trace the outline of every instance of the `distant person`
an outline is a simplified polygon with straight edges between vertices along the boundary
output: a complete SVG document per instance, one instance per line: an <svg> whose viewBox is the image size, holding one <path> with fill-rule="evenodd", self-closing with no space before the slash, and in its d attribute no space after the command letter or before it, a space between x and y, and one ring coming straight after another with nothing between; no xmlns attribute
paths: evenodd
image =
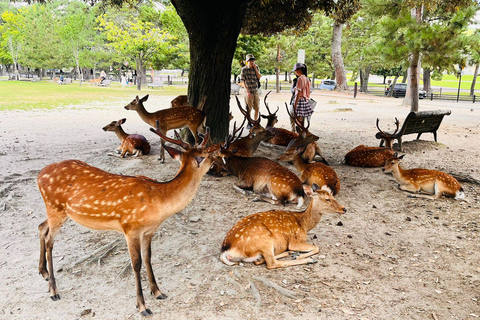
<svg viewBox="0 0 480 320"><path fill-rule="evenodd" d="M126 85L127 87L127 78L125 74L126 73L122 73L121 78L121 84L123 89Z"/></svg>
<svg viewBox="0 0 480 320"><path fill-rule="evenodd" d="M100 74L100 78L98 79L100 79L100 83L104 82L102 81L105 80L107 75L106 74L104 70L102 70Z"/></svg>
<svg viewBox="0 0 480 320"><path fill-rule="evenodd" d="M253 54L246 54L246 65L242 68L241 73L241 85L245 88L246 94L245 98L245 102L247 105L247 111L250 116L252 107L254 111L254 115L253 120L257 120L259 116L259 93L258 95L259 81L261 77L259 72L258 67L255 63L255 58ZM247 126L248 129L251 129L251 125L250 122Z"/></svg>
<svg viewBox="0 0 480 320"><path fill-rule="evenodd" d="M64 79L63 75L61 75L58 81L58 84L62 85L64 81Z"/></svg>
<svg viewBox="0 0 480 320"><path fill-rule="evenodd" d="M133 82L133 75L130 69L127 73L127 85L130 86L131 86L131 85Z"/></svg>
<svg viewBox="0 0 480 320"><path fill-rule="evenodd" d="M294 105L294 109L297 117L300 122L304 125L305 118L310 116L313 114L313 110L309 103L310 95L310 81L307 77L307 66L303 63L296 63L292 71L298 76L297 83L294 90L295 94Z"/></svg>

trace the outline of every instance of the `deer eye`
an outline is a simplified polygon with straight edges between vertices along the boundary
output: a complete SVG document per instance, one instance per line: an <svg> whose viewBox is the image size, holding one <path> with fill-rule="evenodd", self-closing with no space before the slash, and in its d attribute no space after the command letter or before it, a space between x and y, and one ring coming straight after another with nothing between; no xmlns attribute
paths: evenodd
<svg viewBox="0 0 480 320"><path fill-rule="evenodd" d="M328 202L330 202L332 201L328 198L324 199Z"/></svg>

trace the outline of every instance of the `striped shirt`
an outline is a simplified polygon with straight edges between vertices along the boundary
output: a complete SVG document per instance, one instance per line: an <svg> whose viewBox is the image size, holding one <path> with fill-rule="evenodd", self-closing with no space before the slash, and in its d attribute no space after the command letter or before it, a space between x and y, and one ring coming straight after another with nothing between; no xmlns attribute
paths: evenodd
<svg viewBox="0 0 480 320"><path fill-rule="evenodd" d="M246 91L247 89L250 93L254 93L257 92L258 86L258 79L256 74L255 69L251 68L247 65L248 66L243 67L241 73L241 81L243 81L245 85Z"/></svg>

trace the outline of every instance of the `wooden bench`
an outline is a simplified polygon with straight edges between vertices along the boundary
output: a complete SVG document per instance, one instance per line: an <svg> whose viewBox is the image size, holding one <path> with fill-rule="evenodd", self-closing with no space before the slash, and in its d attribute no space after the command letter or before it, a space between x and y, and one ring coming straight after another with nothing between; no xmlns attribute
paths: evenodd
<svg viewBox="0 0 480 320"><path fill-rule="evenodd" d="M105 87L110 85L111 84L111 80L108 80L107 79L103 80L100 84L99 82L99 86L103 86Z"/></svg>
<svg viewBox="0 0 480 320"><path fill-rule="evenodd" d="M415 133L418 134L416 140L418 140L423 133L429 132L433 133L435 142L437 142L437 131L445 115L450 115L452 111L448 110L437 110L433 111L424 111L410 112L406 118L400 130L394 135L392 137L398 141L398 145L399 151L402 151L402 136ZM384 141L381 136L380 132L376 134L376 139L381 139L380 145L382 148Z"/></svg>

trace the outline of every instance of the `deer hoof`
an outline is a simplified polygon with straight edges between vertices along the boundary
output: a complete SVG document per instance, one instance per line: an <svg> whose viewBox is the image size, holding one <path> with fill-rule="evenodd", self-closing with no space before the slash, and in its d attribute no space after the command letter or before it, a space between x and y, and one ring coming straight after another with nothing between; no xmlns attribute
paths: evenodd
<svg viewBox="0 0 480 320"><path fill-rule="evenodd" d="M151 316L152 314L153 316L153 312L149 309L148 308L140 312L142 316L147 317Z"/></svg>
<svg viewBox="0 0 480 320"><path fill-rule="evenodd" d="M54 294L56 295L51 295L50 297L53 301L57 301L60 300L60 295L58 294Z"/></svg>
<svg viewBox="0 0 480 320"><path fill-rule="evenodd" d="M162 300L167 299L167 295L163 293L159 294L161 295L156 296L156 299Z"/></svg>

